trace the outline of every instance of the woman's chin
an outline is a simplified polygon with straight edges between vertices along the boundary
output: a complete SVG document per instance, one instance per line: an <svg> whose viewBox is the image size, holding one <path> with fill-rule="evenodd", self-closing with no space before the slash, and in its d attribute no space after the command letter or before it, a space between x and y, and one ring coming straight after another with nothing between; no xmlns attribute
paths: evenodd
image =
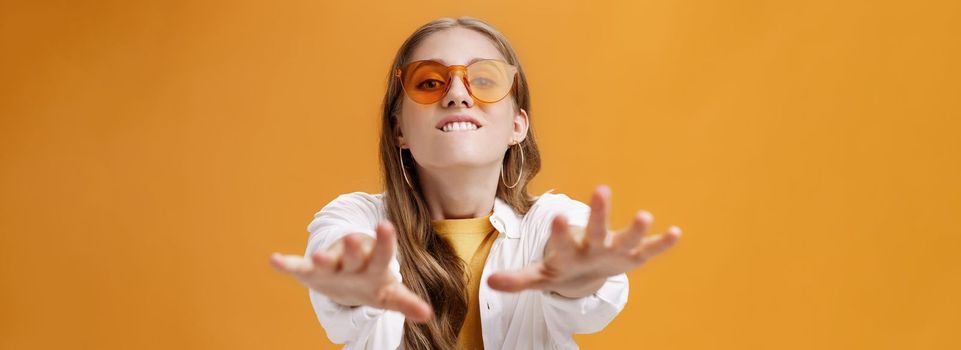
<svg viewBox="0 0 961 350"><path fill-rule="evenodd" d="M449 168L473 168L487 166L493 162L487 160L491 155L475 152L461 151L454 154L439 155L431 164L435 167L444 169Z"/></svg>

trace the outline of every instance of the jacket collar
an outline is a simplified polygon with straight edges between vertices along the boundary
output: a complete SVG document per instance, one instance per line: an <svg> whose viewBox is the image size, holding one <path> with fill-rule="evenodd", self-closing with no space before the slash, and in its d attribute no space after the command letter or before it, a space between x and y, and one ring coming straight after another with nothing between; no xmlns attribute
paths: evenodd
<svg viewBox="0 0 961 350"><path fill-rule="evenodd" d="M492 224L498 231L503 233L509 238L515 239L520 238L521 222L522 219L511 206L500 198L495 196L494 211L490 219ZM538 196L534 197L537 199L554 191L556 189L551 189Z"/></svg>
<svg viewBox="0 0 961 350"><path fill-rule="evenodd" d="M509 238L519 238L520 224L520 220L513 208L504 201L498 197L495 197L493 212L490 218L491 223L497 231L504 233Z"/></svg>
<svg viewBox="0 0 961 350"><path fill-rule="evenodd" d="M500 198L495 196L495 200L494 204L493 213L490 218L491 223L497 231L503 233L509 238L516 239L520 237L520 229L521 219L512 207ZM538 200L542 196L551 193L555 189L550 189L540 196L537 196ZM381 193L382 197L385 193Z"/></svg>

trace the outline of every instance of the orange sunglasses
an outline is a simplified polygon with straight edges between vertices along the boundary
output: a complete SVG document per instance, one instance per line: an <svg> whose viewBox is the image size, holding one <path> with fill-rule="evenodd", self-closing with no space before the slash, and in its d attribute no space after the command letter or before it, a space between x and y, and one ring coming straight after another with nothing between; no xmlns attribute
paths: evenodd
<svg viewBox="0 0 961 350"><path fill-rule="evenodd" d="M482 59L468 65L456 65L446 66L441 63L431 60L422 60L409 63L402 68L396 70L394 75L400 79L404 90L411 99L420 104L431 104L441 100L448 92L455 73L459 73L470 95L477 100L486 103L496 102L507 96L515 87L517 68L505 61L492 59Z"/></svg>

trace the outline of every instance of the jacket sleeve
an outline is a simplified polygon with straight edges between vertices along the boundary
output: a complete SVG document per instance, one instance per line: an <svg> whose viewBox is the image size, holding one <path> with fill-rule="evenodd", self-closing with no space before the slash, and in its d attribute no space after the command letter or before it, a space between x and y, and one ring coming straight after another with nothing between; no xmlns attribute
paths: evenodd
<svg viewBox="0 0 961 350"><path fill-rule="evenodd" d="M363 347L370 342L381 342L391 338L400 338L395 334L391 336L382 332L401 332L404 316L397 312L362 305L352 307L336 304L323 294L308 289L309 297L317 317L331 342L339 344L346 344L345 348ZM384 218L377 205L380 199L373 195L362 192L354 192L340 195L317 212L307 228L309 235L305 257L309 257L315 250L325 250L345 235L353 233L360 233L375 237L375 228L378 222ZM389 266L391 273L401 281L396 252ZM393 323L400 323L399 329Z"/></svg>
<svg viewBox="0 0 961 350"><path fill-rule="evenodd" d="M545 291L541 292L546 323L552 338L556 339L569 338L574 333L594 333L603 329L617 316L627 303L629 285L626 273L607 277L606 281L594 294L579 298L568 298L552 292ZM554 196L555 201L550 213L538 221L542 223L539 230L544 238L539 246L542 248L550 234L550 223L554 216L560 214L565 215L570 226L586 227L590 212L590 206L561 194Z"/></svg>

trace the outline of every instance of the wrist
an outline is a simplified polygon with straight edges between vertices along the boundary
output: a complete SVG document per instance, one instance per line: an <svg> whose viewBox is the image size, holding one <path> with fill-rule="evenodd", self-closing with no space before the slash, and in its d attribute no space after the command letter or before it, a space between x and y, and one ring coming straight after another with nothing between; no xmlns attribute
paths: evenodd
<svg viewBox="0 0 961 350"><path fill-rule="evenodd" d="M341 298L330 296L328 296L328 299L333 303L347 307L356 307L364 304L353 298Z"/></svg>
<svg viewBox="0 0 961 350"><path fill-rule="evenodd" d="M591 295L598 291L605 282L607 278L600 278L600 279L589 281L585 283L581 283L575 286L567 287L554 288L549 291L556 294L562 297L574 299Z"/></svg>

